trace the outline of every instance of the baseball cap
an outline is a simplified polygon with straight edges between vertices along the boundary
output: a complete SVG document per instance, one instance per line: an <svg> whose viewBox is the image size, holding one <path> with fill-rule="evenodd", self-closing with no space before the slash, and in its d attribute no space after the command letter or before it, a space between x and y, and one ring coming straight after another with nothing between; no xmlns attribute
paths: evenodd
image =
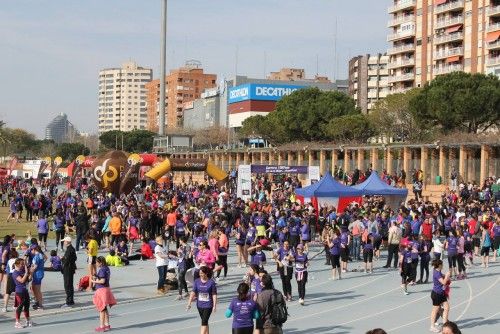
<svg viewBox="0 0 500 334"><path fill-rule="evenodd" d="M67 236L62 240L65 242L71 242L72 241L71 237Z"/></svg>

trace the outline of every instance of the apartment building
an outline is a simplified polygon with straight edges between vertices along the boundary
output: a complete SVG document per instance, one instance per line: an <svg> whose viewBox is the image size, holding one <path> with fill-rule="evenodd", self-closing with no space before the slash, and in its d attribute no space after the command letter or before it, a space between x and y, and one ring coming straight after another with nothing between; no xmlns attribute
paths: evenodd
<svg viewBox="0 0 500 334"><path fill-rule="evenodd" d="M271 72L267 77L268 80L281 81L308 81L319 82L330 83L331 81L325 76L319 76L317 73L313 79L306 79L305 69L295 68L282 68L276 72Z"/></svg>
<svg viewBox="0 0 500 334"><path fill-rule="evenodd" d="M363 113L369 113L374 107L377 101L386 97L389 93L389 83L388 85L389 71L388 67L389 57L385 54L372 55L362 55L352 58L349 62L349 94L355 101L357 106L361 109Z"/></svg>
<svg viewBox="0 0 500 334"><path fill-rule="evenodd" d="M134 62L130 61L123 64L121 68L110 68L99 71L99 86L98 127L99 135L104 132L113 130L130 131L136 129L146 129L147 120L146 107L146 90L145 85L152 80L152 69L141 67Z"/></svg>
<svg viewBox="0 0 500 334"><path fill-rule="evenodd" d="M166 118L166 127L171 128L179 128L183 126L183 107L185 103L200 98L202 93L207 89L216 87L216 82L217 78L216 74L206 74L198 61L188 61L185 66L171 71L166 78ZM148 121L147 128L151 131L157 132L159 123L159 106L160 80L156 79L147 85L147 117Z"/></svg>
<svg viewBox="0 0 500 334"><path fill-rule="evenodd" d="M388 50L390 75L389 82L392 92L400 92L415 87L419 87L438 76L456 71L464 71L470 73L500 74L500 0L395 0L388 10L391 18L388 24L390 31L387 40L391 45Z"/></svg>

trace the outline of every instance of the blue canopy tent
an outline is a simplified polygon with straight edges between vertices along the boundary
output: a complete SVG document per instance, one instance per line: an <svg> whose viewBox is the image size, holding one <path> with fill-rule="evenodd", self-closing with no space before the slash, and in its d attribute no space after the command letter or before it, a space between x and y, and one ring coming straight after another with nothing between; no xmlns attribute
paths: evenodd
<svg viewBox="0 0 500 334"><path fill-rule="evenodd" d="M408 190L405 188L397 188L389 185L381 179L376 171L372 171L371 175L363 182L352 187L350 187L361 191L363 196L382 196L386 197L387 202L391 207L396 206L400 202L405 200L408 194Z"/></svg>
<svg viewBox="0 0 500 334"><path fill-rule="evenodd" d="M304 200L309 199L314 202L316 201L319 207L328 206L332 206L336 207L338 211L342 211L349 204L354 201L360 203L361 201L362 191L344 185L335 180L328 172L326 175L317 182L307 187L301 188L295 190L296 195L303 197Z"/></svg>

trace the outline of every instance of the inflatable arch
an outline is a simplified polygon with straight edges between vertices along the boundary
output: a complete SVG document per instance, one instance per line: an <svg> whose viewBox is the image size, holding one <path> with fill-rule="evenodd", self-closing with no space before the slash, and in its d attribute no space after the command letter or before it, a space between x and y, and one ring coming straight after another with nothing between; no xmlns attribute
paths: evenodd
<svg viewBox="0 0 500 334"><path fill-rule="evenodd" d="M207 159L185 159L171 158L167 158L155 166L149 171L144 175L147 177L155 181L156 181L164 175L170 171L205 171L208 175L214 179L219 182L224 182L228 179L228 174Z"/></svg>

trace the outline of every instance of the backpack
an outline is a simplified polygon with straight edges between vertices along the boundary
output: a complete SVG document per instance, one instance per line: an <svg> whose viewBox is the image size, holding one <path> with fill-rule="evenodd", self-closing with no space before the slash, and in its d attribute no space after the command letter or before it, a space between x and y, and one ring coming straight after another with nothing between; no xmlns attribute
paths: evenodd
<svg viewBox="0 0 500 334"><path fill-rule="evenodd" d="M276 326L280 326L287 321L288 315L289 315L287 309L286 303L284 298L281 292L275 289L274 288L270 301L270 318L272 323Z"/></svg>
<svg viewBox="0 0 500 334"><path fill-rule="evenodd" d="M81 278L78 283L78 291L82 291L86 290L89 286L90 281L90 277L87 275Z"/></svg>

